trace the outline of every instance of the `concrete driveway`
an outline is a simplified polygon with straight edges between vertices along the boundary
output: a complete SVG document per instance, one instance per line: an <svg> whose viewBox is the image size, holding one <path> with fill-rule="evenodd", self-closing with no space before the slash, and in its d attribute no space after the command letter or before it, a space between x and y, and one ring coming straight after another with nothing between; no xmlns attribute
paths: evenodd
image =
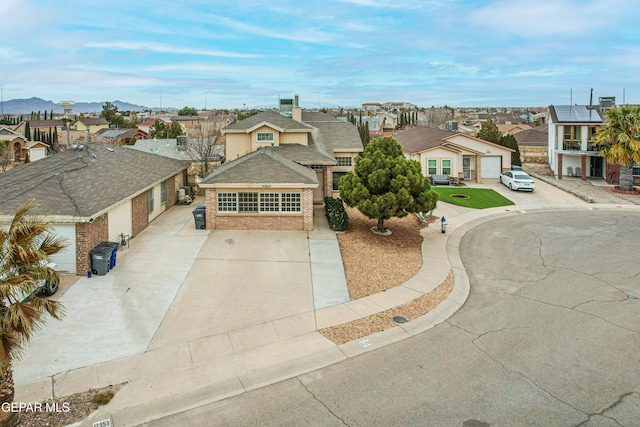
<svg viewBox="0 0 640 427"><path fill-rule="evenodd" d="M640 212L610 207L606 210L578 209L564 212L506 213L468 229L459 247L471 284L471 294L463 307L445 322L421 334L316 371L303 374L289 380L149 423L154 426L261 425L365 426L384 425L421 426L639 426L640 402L640 301L627 295L640 296L640 268L637 262L637 242L640 237Z"/></svg>
<svg viewBox="0 0 640 427"><path fill-rule="evenodd" d="M550 207L557 208L558 206L575 205L582 205L586 207L587 203L575 196L560 190L549 184L539 180L534 180L536 187L533 192L525 191L512 191L506 186L500 183L498 178L494 179L483 179L483 184L467 183L468 187L490 188L513 201L516 209L523 209L535 205L536 208Z"/></svg>
<svg viewBox="0 0 640 427"><path fill-rule="evenodd" d="M63 322L51 321L35 336L24 359L13 366L17 401L36 402L115 384L128 383L109 404L109 410L118 412L130 408L148 416L146 406L175 395L188 396L189 391L207 387L217 390L258 387L288 373L290 369L305 369L307 365L324 366L334 360L326 357L325 351L336 351L334 344L318 332L315 309L349 301L342 262L335 233L330 231L322 208L315 212L314 231L251 231L195 230L192 216L193 206L175 206L163 214L131 242L131 247L118 252L118 265L105 276L81 277L70 287L63 287L56 296L64 305L68 314Z"/></svg>

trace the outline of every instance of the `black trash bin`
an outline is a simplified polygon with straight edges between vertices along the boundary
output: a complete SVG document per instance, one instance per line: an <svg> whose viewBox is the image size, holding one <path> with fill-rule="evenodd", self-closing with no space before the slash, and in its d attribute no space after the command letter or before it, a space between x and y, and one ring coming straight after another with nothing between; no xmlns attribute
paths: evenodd
<svg viewBox="0 0 640 427"><path fill-rule="evenodd" d="M105 275L109 272L112 254L113 250L109 247L99 245L90 250L91 258L92 272L97 275Z"/></svg>
<svg viewBox="0 0 640 427"><path fill-rule="evenodd" d="M206 227L206 206L199 206L193 210L193 214L195 222L195 228L198 229L205 229Z"/></svg>
<svg viewBox="0 0 640 427"><path fill-rule="evenodd" d="M109 267L112 269L116 266L116 260L117 252L119 247L119 243L115 242L102 242L97 246L107 247L111 249L111 254Z"/></svg>

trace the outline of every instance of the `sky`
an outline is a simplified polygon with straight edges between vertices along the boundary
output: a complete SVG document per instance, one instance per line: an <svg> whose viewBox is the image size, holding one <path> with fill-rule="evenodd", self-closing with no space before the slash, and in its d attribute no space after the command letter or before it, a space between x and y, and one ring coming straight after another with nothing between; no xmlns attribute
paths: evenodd
<svg viewBox="0 0 640 427"><path fill-rule="evenodd" d="M278 97L290 98L299 93L301 107L310 108L333 106L358 107L365 102L410 102L419 106L483 107L540 106L575 103L588 105L591 87L596 101L599 96L616 96L616 103L640 103L640 10L636 0L236 0L143 1L1 0L0 5L1 38L0 49L0 83L4 100L37 97L53 101L99 102L120 100L149 107L245 108L277 106Z"/></svg>

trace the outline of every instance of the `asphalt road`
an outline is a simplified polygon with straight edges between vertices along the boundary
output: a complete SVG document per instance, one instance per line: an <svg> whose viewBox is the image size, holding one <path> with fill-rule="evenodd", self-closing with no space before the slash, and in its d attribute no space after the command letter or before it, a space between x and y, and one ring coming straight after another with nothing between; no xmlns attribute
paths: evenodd
<svg viewBox="0 0 640 427"><path fill-rule="evenodd" d="M468 232L461 243L461 255L471 281L471 293L465 305L451 319L416 337L268 387L153 422L152 426L302 426L640 426L640 299L630 299L628 295L640 297L640 213L582 210L570 212L525 213L484 223Z"/></svg>

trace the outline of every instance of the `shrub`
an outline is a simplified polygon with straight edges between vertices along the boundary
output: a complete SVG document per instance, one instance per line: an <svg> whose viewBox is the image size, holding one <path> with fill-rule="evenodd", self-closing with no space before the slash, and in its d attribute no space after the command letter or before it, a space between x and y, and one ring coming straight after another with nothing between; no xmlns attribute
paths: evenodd
<svg viewBox="0 0 640 427"><path fill-rule="evenodd" d="M339 198L325 197L325 211L329 224L330 228L335 231L345 231L348 225L348 216L344 207L342 200Z"/></svg>

